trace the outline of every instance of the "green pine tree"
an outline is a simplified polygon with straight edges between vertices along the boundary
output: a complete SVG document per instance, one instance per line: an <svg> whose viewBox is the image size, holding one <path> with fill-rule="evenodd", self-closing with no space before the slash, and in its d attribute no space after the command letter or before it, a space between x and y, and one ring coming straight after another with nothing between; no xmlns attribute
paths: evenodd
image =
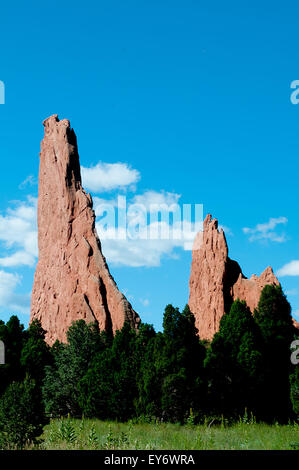
<svg viewBox="0 0 299 470"><path fill-rule="evenodd" d="M5 349L5 364L0 366L0 395L5 391L6 387L14 381L21 381L24 377L24 372L21 363L21 353L25 338L24 326L20 322L17 316L12 316L6 324L2 321L0 321L0 340L4 341Z"/></svg>
<svg viewBox="0 0 299 470"><path fill-rule="evenodd" d="M43 431L43 427L47 422L43 408L39 399L39 390L34 380L28 378L27 376L23 382L14 382L9 385L0 399L0 448L5 449L21 449L27 444L35 441L37 437L41 435ZM38 395L38 399L36 399L36 392Z"/></svg>
<svg viewBox="0 0 299 470"><path fill-rule="evenodd" d="M291 353L290 348L294 335L294 328L291 315L291 308L280 286L266 285L262 292L257 310L255 312L255 318L261 332L263 340L263 370L261 376L263 383L262 392L260 398L260 413L263 418L268 421L276 420L280 422L287 422L292 412L292 407L290 397L290 385L289 378L291 370L291 364L290 357Z"/></svg>
<svg viewBox="0 0 299 470"><path fill-rule="evenodd" d="M81 409L79 403L79 382L86 373L92 362L96 354L105 347L97 324L91 324L87 325L84 320L74 321L67 333L68 344L62 344L57 342L52 346L51 350L53 357L53 365L45 366L45 377L43 387L43 398L45 403L46 411L53 416L69 415L76 416L81 415Z"/></svg>
<svg viewBox="0 0 299 470"><path fill-rule="evenodd" d="M41 385L44 378L45 370L45 366L51 364L52 358L49 345L46 343L45 339L46 331L43 329L39 320L34 320L30 325L28 330L25 333L25 338L24 345L21 352L20 362L26 374L33 378L38 385Z"/></svg>
<svg viewBox="0 0 299 470"><path fill-rule="evenodd" d="M219 332L215 334L205 362L205 365L208 377L208 405L210 412L238 417L237 416L244 413L245 408L255 414L257 411L257 404L261 385L259 378L261 367L262 358L261 343L261 336L250 311L244 301L236 300L232 305L229 313L225 314L221 319Z"/></svg>
<svg viewBox="0 0 299 470"><path fill-rule="evenodd" d="M136 332L131 327L129 323L125 322L123 328L115 334L111 347L96 355L89 369L79 383L79 402L83 412L86 416L104 419L116 419L124 422L135 415L135 403L138 393L136 378L138 369L138 359L136 353Z"/></svg>
<svg viewBox="0 0 299 470"><path fill-rule="evenodd" d="M198 332L195 326L195 319L188 306L186 306L182 313L171 305L168 305L165 310L163 322L163 332L164 344L159 361L159 365L161 369L160 373L163 377L161 392L161 398L162 416L165 420L177 422L184 422L190 413L190 409L199 410L204 398L203 363L205 355L205 349L199 341Z"/></svg>

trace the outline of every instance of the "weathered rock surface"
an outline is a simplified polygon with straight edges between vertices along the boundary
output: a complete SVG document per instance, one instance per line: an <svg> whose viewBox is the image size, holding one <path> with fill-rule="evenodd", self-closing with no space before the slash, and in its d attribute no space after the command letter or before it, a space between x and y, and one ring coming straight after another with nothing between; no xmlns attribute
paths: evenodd
<svg viewBox="0 0 299 470"><path fill-rule="evenodd" d="M232 286L231 291L232 296L233 300L240 299L245 300L252 313L257 308L261 292L266 285L271 284L275 285L279 285L279 282L273 272L272 267L267 267L265 271L259 277L253 274L250 279L247 279L240 273L239 277L236 283Z"/></svg>
<svg viewBox="0 0 299 470"><path fill-rule="evenodd" d="M208 215L204 222L203 232L199 232L194 242L196 249L193 249L192 258L191 274L189 284L190 293L189 300L189 307L195 316L196 324L201 338L211 339L213 335L219 328L219 322L225 310L225 304L230 291L230 286L227 287L228 282L226 282L229 272L228 268L230 264L228 256L228 249L225 236L222 229L219 233L217 220ZM237 280L240 271L237 264L235 267L236 271L235 280Z"/></svg>
<svg viewBox="0 0 299 470"><path fill-rule="evenodd" d="M38 231L39 259L35 274L31 304L31 320L39 319L43 327L47 332L47 340L51 345L56 339L66 342L66 332L74 320L83 319L89 322L97 321L101 330L110 330L114 332L122 327L124 321L128 321L136 329L141 320L117 286L109 271L106 261L102 253L100 241L95 229L95 216L91 196L84 191L81 184L80 168L76 137L68 120L59 120L56 114L44 121L45 135L41 145L39 181L38 214Z"/></svg>
<svg viewBox="0 0 299 470"><path fill-rule="evenodd" d="M232 302L238 298L245 301L252 312L257 307L260 295L265 285L270 284L279 285L279 282L273 272L272 268L268 267L259 277L254 274L249 280L244 276L238 263L230 259L228 255L228 248L225 236L223 230L218 231L218 221L208 214L204 222L203 232L198 233L194 243L192 258L191 274L189 284L190 293L189 298L189 307L195 316L196 326L202 339L212 339L214 335L219 329L220 320L224 313L229 311Z"/></svg>

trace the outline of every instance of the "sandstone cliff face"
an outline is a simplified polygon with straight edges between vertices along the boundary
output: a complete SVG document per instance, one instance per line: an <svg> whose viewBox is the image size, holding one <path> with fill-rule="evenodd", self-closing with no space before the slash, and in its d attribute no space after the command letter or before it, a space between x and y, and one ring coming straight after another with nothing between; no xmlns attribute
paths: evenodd
<svg viewBox="0 0 299 470"><path fill-rule="evenodd" d="M101 330L110 330L114 332L122 327L124 321L128 321L136 329L141 320L125 297L119 291L102 254L100 241L95 229L95 216L92 206L91 196L84 191L81 184L80 168L76 137L68 120L59 121L58 116L54 115L44 121L45 135L41 145L39 183L38 212L38 231L39 259L35 274L31 304L31 320L39 319L43 327L47 332L47 340L51 345L56 339L66 342L66 333L73 320L83 319L89 322L97 321Z"/></svg>
<svg viewBox="0 0 299 470"><path fill-rule="evenodd" d="M189 284L190 293L189 298L189 307L195 316L196 324L201 338L211 340L219 328L220 320L224 313L229 311L232 302L238 298L245 301L252 312L257 307L260 295L265 285L269 284L280 285L270 266L259 277L254 275L248 280L243 274L240 267L236 261L231 260L228 256L228 248L225 236L223 230L218 231L218 223L216 219L212 220L211 215L208 215L204 222L203 232L198 234L195 240L192 258L191 274Z"/></svg>

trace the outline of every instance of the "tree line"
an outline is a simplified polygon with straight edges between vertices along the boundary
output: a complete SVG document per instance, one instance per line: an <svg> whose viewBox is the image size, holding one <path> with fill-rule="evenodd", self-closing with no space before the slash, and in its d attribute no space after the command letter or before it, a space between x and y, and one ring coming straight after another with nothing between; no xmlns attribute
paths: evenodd
<svg viewBox="0 0 299 470"><path fill-rule="evenodd" d="M142 324L137 332L127 323L113 336L99 329L97 324L86 324L84 320L75 321L68 330L66 344L57 341L50 347L45 340L46 333L36 319L26 331L15 315L6 324L0 320L0 339L5 343L6 363L0 366L0 447L7 447L7 442L22 445L38 436L49 419L64 416L84 417L124 421L135 419L155 420L183 423L187 422L200 423L208 417L216 421L225 419L228 423L245 416L258 421L285 423L299 419L299 366L292 365L290 345L299 335L292 322L291 308L280 286L268 285L263 289L257 309L252 315L245 302L237 300L232 304L230 311L221 318L219 331L215 334L211 342L201 340L196 329L194 316L187 305L182 312L170 305L165 308L162 332L156 332L151 324Z"/></svg>

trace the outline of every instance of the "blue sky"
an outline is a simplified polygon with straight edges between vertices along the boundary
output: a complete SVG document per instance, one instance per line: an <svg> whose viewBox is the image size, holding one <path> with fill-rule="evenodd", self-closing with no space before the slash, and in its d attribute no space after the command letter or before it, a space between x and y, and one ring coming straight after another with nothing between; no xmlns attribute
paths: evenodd
<svg viewBox="0 0 299 470"><path fill-rule="evenodd" d="M43 134L42 120L53 114L69 119L77 135L81 164L86 168L108 170L104 164L123 164L119 168L138 176L134 183L119 187L116 182L110 188L94 185L92 193L95 198L112 199L120 193L131 199L147 195L178 198L179 203L204 204L204 214L211 212L227 230L230 257L239 261L245 275L260 274L269 264L277 272L293 308L293 316L299 317L298 161L299 139L299 107L290 103L291 81L299 79L298 22L299 5L294 1L279 3L251 1L206 2L196 1L117 1L53 2L48 3L33 1L1 4L0 33L1 47L0 78L5 84L5 105L0 105L0 153L1 157L0 222L0 317L5 320L15 312L27 326L29 318L28 309L36 259L35 232L35 211L40 144ZM138 266L131 266L130 255L119 258L103 242L103 250L116 281L144 320L160 328L165 305L170 302L182 308L187 302L191 252L178 247L144 247Z"/></svg>

